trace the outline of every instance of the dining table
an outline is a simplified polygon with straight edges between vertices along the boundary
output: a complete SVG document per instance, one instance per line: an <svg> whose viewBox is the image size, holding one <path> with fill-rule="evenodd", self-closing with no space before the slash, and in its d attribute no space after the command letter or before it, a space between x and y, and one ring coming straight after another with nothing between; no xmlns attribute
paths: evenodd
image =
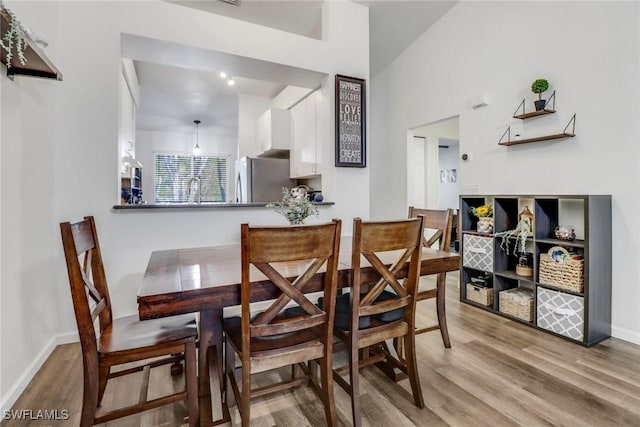
<svg viewBox="0 0 640 427"><path fill-rule="evenodd" d="M222 329L223 309L241 305L241 250L239 245L164 250L152 251L137 297L139 316L141 320L191 313L199 313L198 377L200 421L200 426L227 425L230 421L229 411L223 396L224 384L222 356ZM458 270L460 259L458 254L423 247L420 272L421 276L448 272ZM266 301L277 297L280 292L263 274L252 266L250 277L252 288L252 302ZM351 239L343 239L340 246L337 288L351 287ZM284 276L293 279L306 270L306 262L287 262L273 264ZM302 291L307 293L321 291L324 274L322 268ZM368 263L362 262L361 273L363 281L375 281L379 277ZM384 263L392 264L397 254L387 253L379 256ZM398 277L407 276L407 267L399 270ZM443 299L446 291L438 288L438 297Z"/></svg>

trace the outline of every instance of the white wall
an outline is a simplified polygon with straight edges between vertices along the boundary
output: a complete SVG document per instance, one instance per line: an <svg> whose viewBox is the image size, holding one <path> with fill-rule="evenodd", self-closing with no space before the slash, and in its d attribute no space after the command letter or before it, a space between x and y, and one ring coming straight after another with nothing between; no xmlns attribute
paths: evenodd
<svg viewBox="0 0 640 427"><path fill-rule="evenodd" d="M23 375L37 367L33 363L45 349L51 350L54 344L53 337L60 332L61 316L55 304L59 298L70 298L68 287L56 280L59 271L65 268L57 223L53 208L56 194L67 193L67 198L73 194L72 182L60 183L55 181L55 168L73 168L64 158L58 166L54 161L56 146L55 134L57 126L55 118L56 99L61 89L60 83L51 80L16 78L13 82L7 78L5 67L0 68L1 103L0 130L0 233L2 237L0 247L0 287L2 294L0 301L0 378L0 409L4 409L8 396L26 385ZM46 35L51 44L47 49L53 58L57 53L57 4L47 3L39 5L37 14L26 12L33 7L23 2L5 2L24 22ZM65 330L71 330L74 323L67 323Z"/></svg>
<svg viewBox="0 0 640 427"><path fill-rule="evenodd" d="M460 164L458 179L462 185L477 184L480 193L567 194L611 194L613 202L613 335L640 344L640 289L638 285L640 231L637 226L637 214L640 210L638 161L640 156L639 103L639 4L635 2L460 2L372 81L372 169L384 164L399 180L391 181L376 173L371 174L371 188L388 195L384 200L371 197L372 216L404 214L405 194L394 189L403 188L403 170L406 156L404 140L406 129L460 114L460 152L473 152L473 160ZM525 137L560 132L573 113L577 113L576 138L504 148L496 144L508 125L516 121L510 117L523 97L532 102L535 96L528 91L532 80L546 77L557 91L557 113L522 123ZM475 110L470 107L470 99L480 93L490 94L490 105ZM391 112L385 115L378 114L378 110Z"/></svg>
<svg viewBox="0 0 640 427"><path fill-rule="evenodd" d="M147 203L154 203L154 156L155 152L192 154L195 143L195 124L194 133L163 132L136 130L136 159L142 163L143 181L142 180L143 198ZM218 156L227 158L227 180L228 184L227 191L227 197L228 201L235 200L234 189L234 168L237 150L236 139L231 137L215 136L200 133L198 139L202 155Z"/></svg>
<svg viewBox="0 0 640 427"><path fill-rule="evenodd" d="M2 167L3 159L3 137L2 126L0 126L0 194L4 182L3 175L3 165ZM2 352L3 345L3 341L0 337L0 399L2 399L3 393L3 371L2 366L3 350ZM2 246L0 243L0 309L1 311L3 298L2 299L3 278L2 258L3 250ZM1 100L4 99L2 95L5 80L0 77L0 121L2 117L3 108ZM2 205L0 202L0 242L3 242L2 223L3 216L2 211ZM0 310L0 331L2 331L3 317ZM0 401L0 409L2 406L3 401Z"/></svg>
<svg viewBox="0 0 640 427"><path fill-rule="evenodd" d="M135 150L135 125L136 105L124 74L120 74L119 79L119 120L118 143L118 151L120 158L127 156L132 156L135 158L136 153Z"/></svg>
<svg viewBox="0 0 640 427"><path fill-rule="evenodd" d="M407 142L407 205L419 208L426 208L426 167L425 163L426 156L425 152L427 148L425 138L412 136L410 131Z"/></svg>
<svg viewBox="0 0 640 427"><path fill-rule="evenodd" d="M21 19L49 36L51 58L64 74L64 82L20 78L15 84L2 77L2 194L2 260L2 385L0 401L3 409L14 401L22 380L29 378L31 368L46 357L49 338L57 334L76 331L58 228L59 221L76 220L87 214L94 215L98 224L115 315L136 313L135 295L151 250L225 244L239 241L239 223L246 221L257 223L284 223L275 213L262 209L191 210L152 212L117 212L110 208L119 201L118 104L118 81L121 70L120 36L123 32L236 54L332 74L339 73L368 79L368 10L362 6L343 2L330 2L324 5L324 40L316 40L159 1L10 2ZM369 169L333 168L333 123L327 118L329 126L322 150L327 163L322 171L325 198L336 202L335 206L322 209L320 221L339 216L345 220L345 233L349 233L353 216L369 217ZM333 79L327 79L322 90L326 94L327 116L333 115Z"/></svg>

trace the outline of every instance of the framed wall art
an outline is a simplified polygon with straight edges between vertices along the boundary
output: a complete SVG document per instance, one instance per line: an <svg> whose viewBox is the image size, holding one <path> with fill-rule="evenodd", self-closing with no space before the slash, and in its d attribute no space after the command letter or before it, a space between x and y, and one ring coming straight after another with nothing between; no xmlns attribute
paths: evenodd
<svg viewBox="0 0 640 427"><path fill-rule="evenodd" d="M335 167L366 167L366 126L365 97L366 91L365 80L339 75L335 75L335 148Z"/></svg>

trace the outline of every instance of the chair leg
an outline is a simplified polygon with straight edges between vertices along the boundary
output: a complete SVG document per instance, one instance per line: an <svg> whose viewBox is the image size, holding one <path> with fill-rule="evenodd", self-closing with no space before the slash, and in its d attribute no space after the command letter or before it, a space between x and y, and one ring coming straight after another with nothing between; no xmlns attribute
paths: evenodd
<svg viewBox="0 0 640 427"><path fill-rule="evenodd" d="M242 379L241 402L239 402L242 425L242 427L250 427L250 408L251 386L250 366L250 362L245 362L243 359L242 366Z"/></svg>
<svg viewBox="0 0 640 427"><path fill-rule="evenodd" d="M415 404L418 408L425 408L419 377L415 347L415 334L410 330L405 337L405 347L404 345L407 369L407 373L409 377L410 383Z"/></svg>
<svg viewBox="0 0 640 427"><path fill-rule="evenodd" d="M291 376L292 380L302 377L304 374L300 365L296 363L296 364L291 365Z"/></svg>
<svg viewBox="0 0 640 427"><path fill-rule="evenodd" d="M321 378L322 386L321 390L323 403L324 405L326 421L328 427L332 427L337 425L335 402L333 388L332 356L330 355L320 360L321 368Z"/></svg>
<svg viewBox="0 0 640 427"><path fill-rule="evenodd" d="M405 341L401 338L397 337L393 339L393 346L395 350L397 357L399 361L404 363L405 362L404 357L404 348L403 343Z"/></svg>
<svg viewBox="0 0 640 427"><path fill-rule="evenodd" d="M96 359L95 364L85 360L84 362L83 377L84 381L83 388L83 395L82 410L80 422L80 427L92 427L94 424L95 416L97 409L99 382L99 377L97 363ZM94 369L87 368L87 365L92 365L96 368Z"/></svg>
<svg viewBox="0 0 640 427"><path fill-rule="evenodd" d="M356 344L351 342L351 347L349 351L350 384L351 388L352 411L353 423L354 427L361 427L361 415L359 385L359 353Z"/></svg>
<svg viewBox="0 0 640 427"><path fill-rule="evenodd" d="M104 366L99 368L99 377L98 388L97 407L101 406L102 399L103 399L107 383L110 372L110 366Z"/></svg>
<svg viewBox="0 0 640 427"><path fill-rule="evenodd" d="M198 385L196 363L196 352L195 341L186 344L184 360L185 364L185 378L187 394L187 398L189 421L189 427L197 427L199 424L198 399Z"/></svg>
<svg viewBox="0 0 640 427"><path fill-rule="evenodd" d="M441 273L437 275L437 296L436 298L437 314L440 332L442 337L445 348L451 348L451 346L446 320L445 304L446 280L446 273Z"/></svg>
<svg viewBox="0 0 640 427"><path fill-rule="evenodd" d="M225 372L226 376L225 385L225 402L227 403L228 407L232 406L231 402L231 397L233 397L233 403L236 404L238 403L238 393L236 393L237 386L234 373L235 365L235 352L233 348L227 340L225 343Z"/></svg>

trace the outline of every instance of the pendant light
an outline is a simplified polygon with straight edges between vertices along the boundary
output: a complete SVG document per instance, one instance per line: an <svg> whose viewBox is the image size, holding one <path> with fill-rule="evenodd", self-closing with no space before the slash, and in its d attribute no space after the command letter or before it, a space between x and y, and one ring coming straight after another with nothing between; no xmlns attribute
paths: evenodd
<svg viewBox="0 0 640 427"><path fill-rule="evenodd" d="M199 124L202 122L199 120L194 120L193 122L195 123L196 127L196 144L193 150L193 154L197 156L198 156L201 154L201 150L199 145L198 134Z"/></svg>

